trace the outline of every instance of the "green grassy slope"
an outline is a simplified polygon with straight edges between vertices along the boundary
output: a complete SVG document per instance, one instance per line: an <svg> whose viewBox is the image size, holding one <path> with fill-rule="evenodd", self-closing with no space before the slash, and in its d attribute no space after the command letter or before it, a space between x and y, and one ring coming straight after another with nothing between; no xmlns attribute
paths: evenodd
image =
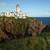
<svg viewBox="0 0 50 50"><path fill-rule="evenodd" d="M38 36L35 37L27 37L22 39L14 39L14 40L12 40L9 42L8 43L0 43L0 50L50 50L50 32L45 32ZM26 18L26 19L23 19L21 20L21 19L17 19L17 21L21 21L23 24L27 24L28 22L30 22L29 20L33 19L34 20L33 18ZM11 17L11 18L8 18L16 21L16 19ZM20 28L19 31L23 31ZM23 25L21 27L23 27L25 29ZM25 22L25 23L24 22ZM18 25L19 26L19 25ZM18 27L19 28L19 27Z"/></svg>
<svg viewBox="0 0 50 50"><path fill-rule="evenodd" d="M48 37L46 38L48 39L46 39L42 37L30 37L22 39L20 39L16 40L16 39L11 41L8 43L4 43L0 44L0 50L50 50L50 36Z"/></svg>

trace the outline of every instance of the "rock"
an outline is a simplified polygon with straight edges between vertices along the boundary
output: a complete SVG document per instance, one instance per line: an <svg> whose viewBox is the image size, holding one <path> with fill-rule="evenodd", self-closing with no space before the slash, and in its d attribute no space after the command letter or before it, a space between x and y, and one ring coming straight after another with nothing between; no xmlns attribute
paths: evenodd
<svg viewBox="0 0 50 50"><path fill-rule="evenodd" d="M15 25L16 24L12 22L14 21L10 20L6 23L5 24L5 34L7 31L7 36L8 34L10 38L13 38L17 36L15 36L17 32L16 28L17 29ZM14 29L15 29L15 30L14 31Z"/></svg>
<svg viewBox="0 0 50 50"><path fill-rule="evenodd" d="M42 29L43 31L44 25L39 21L30 21L30 22L27 26L26 32L26 36L36 36L37 34L41 34Z"/></svg>
<svg viewBox="0 0 50 50"><path fill-rule="evenodd" d="M50 24L46 25L43 29L42 32L49 32L50 30Z"/></svg>
<svg viewBox="0 0 50 50"><path fill-rule="evenodd" d="M7 42L9 40L7 35L3 32L1 28L0 29L0 42Z"/></svg>
<svg viewBox="0 0 50 50"><path fill-rule="evenodd" d="M7 18L3 18L0 22L0 42L7 42L13 39L24 38L24 37L35 36L41 34L42 29L43 31L44 26L41 21L34 20L29 18L30 19L23 19L25 20L21 19L14 19L14 20Z"/></svg>

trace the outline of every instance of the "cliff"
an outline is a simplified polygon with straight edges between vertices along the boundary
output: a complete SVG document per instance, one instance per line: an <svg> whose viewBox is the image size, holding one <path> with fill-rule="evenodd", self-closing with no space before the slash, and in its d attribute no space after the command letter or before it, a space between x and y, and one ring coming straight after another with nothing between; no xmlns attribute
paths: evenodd
<svg viewBox="0 0 50 50"><path fill-rule="evenodd" d="M13 39L17 39L26 37L33 36L40 35L42 31L45 26L43 25L41 21L37 21L36 19L29 17L31 18L21 19L16 19L12 17L8 18L9 17L0 17L0 42L7 42Z"/></svg>
<svg viewBox="0 0 50 50"><path fill-rule="evenodd" d="M42 32L50 32L50 24L46 25L43 29Z"/></svg>

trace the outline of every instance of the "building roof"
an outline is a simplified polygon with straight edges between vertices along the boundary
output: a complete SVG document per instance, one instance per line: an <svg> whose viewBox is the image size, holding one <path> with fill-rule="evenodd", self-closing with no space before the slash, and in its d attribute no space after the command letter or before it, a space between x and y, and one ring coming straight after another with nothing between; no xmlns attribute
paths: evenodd
<svg viewBox="0 0 50 50"><path fill-rule="evenodd" d="M16 13L14 10L13 12L9 12L12 13Z"/></svg>
<svg viewBox="0 0 50 50"><path fill-rule="evenodd" d="M19 3L18 5L17 3L17 7L20 7Z"/></svg>
<svg viewBox="0 0 50 50"><path fill-rule="evenodd" d="M5 12L2 12L2 14L5 14Z"/></svg>

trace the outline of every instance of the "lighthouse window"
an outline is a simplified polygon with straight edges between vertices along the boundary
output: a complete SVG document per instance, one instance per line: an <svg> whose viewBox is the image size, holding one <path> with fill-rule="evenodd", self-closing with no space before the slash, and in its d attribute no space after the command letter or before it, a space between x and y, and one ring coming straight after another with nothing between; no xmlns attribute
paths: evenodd
<svg viewBox="0 0 50 50"><path fill-rule="evenodd" d="M9 14L10 16L10 13Z"/></svg>
<svg viewBox="0 0 50 50"><path fill-rule="evenodd" d="M15 14L14 13L14 15L15 15Z"/></svg>
<svg viewBox="0 0 50 50"><path fill-rule="evenodd" d="M20 14L19 15L20 17Z"/></svg>
<svg viewBox="0 0 50 50"><path fill-rule="evenodd" d="M22 15L23 15L23 14L22 13Z"/></svg>
<svg viewBox="0 0 50 50"><path fill-rule="evenodd" d="M7 16L7 13L6 14Z"/></svg>

